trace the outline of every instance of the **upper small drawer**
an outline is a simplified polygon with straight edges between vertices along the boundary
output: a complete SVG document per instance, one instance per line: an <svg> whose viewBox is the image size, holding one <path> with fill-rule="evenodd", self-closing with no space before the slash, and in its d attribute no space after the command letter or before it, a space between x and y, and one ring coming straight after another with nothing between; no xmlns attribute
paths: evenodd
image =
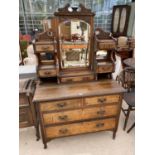
<svg viewBox="0 0 155 155"><path fill-rule="evenodd" d="M41 103L40 106L40 110L43 111L59 110L64 109L69 109L82 107L82 99L72 99L70 100L55 101Z"/></svg>
<svg viewBox="0 0 155 155"><path fill-rule="evenodd" d="M101 96L91 97L85 98L84 102L84 106L94 105L101 104L99 105L103 104L106 104L115 103L119 102L120 96L121 95L107 95L105 96Z"/></svg>
<svg viewBox="0 0 155 155"><path fill-rule="evenodd" d="M97 73L107 73L115 71L114 70L114 66L112 65L108 65L106 66L98 66L97 71Z"/></svg>
<svg viewBox="0 0 155 155"><path fill-rule="evenodd" d="M98 43L98 48L101 50L106 50L115 49L116 47L116 45L114 41L112 40L104 40L104 42L100 43Z"/></svg>
<svg viewBox="0 0 155 155"><path fill-rule="evenodd" d="M54 51L54 46L52 45L38 45L34 46L36 47L36 52L42 52L49 51L47 52L51 51Z"/></svg>
<svg viewBox="0 0 155 155"><path fill-rule="evenodd" d="M53 77L57 75L56 69L54 70L55 69L51 70L50 69L46 70L39 70L38 73L40 77Z"/></svg>

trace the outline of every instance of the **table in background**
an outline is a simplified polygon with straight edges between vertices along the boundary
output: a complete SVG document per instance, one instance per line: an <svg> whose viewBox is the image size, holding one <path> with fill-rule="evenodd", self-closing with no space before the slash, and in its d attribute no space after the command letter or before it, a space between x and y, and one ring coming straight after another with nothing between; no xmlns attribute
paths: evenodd
<svg viewBox="0 0 155 155"><path fill-rule="evenodd" d="M36 70L36 66L34 65L26 65L24 66L19 66L19 79L30 78L36 78L37 77Z"/></svg>
<svg viewBox="0 0 155 155"><path fill-rule="evenodd" d="M33 126L35 122L35 114L34 107L32 103L32 99L35 89L36 70L36 66L32 65L28 65L26 66L19 66L19 127L21 128L26 127Z"/></svg>

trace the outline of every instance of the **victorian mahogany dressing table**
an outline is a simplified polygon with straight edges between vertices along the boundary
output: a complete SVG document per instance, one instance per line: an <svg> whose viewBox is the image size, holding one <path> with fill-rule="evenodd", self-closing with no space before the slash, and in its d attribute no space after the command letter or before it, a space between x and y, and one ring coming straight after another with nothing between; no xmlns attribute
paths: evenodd
<svg viewBox="0 0 155 155"><path fill-rule="evenodd" d="M94 50L94 44L93 21L94 13L92 13L90 9L87 9L81 4L76 8L67 4L64 8L58 9L55 15L56 41L55 59L59 63L56 65L48 62L49 69L49 73L51 65L55 65L56 73L52 76L56 76L58 80L58 84L46 83L38 84L34 95L33 102L35 106L36 117L37 119L36 124L36 133L38 141L40 137L39 128L39 124L41 130L42 140L45 148L47 148L47 142L55 138L74 135L93 132L109 130L113 132L113 138L115 138L118 125L122 101L122 95L125 91L116 81L108 80L97 81L95 63L96 58ZM48 65L44 63L43 65Z"/></svg>

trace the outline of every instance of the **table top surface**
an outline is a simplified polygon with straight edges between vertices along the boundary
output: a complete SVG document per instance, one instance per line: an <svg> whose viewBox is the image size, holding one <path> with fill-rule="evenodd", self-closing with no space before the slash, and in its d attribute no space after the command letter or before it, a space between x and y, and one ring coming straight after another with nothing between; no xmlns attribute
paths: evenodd
<svg viewBox="0 0 155 155"><path fill-rule="evenodd" d="M81 83L65 84L47 84L37 85L33 100L33 102L36 102L51 101L65 99L69 99L83 97L95 96L102 95L110 94L123 93L127 91L115 81L113 80L103 80L101 81L85 82Z"/></svg>
<svg viewBox="0 0 155 155"><path fill-rule="evenodd" d="M124 64L130 67L135 68L135 58L127 58L129 59L125 59L123 62Z"/></svg>

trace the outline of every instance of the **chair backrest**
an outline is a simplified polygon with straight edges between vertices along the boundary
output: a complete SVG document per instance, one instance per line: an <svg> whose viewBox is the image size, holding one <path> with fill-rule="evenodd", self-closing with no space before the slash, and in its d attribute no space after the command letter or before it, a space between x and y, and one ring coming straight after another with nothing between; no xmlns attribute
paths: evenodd
<svg viewBox="0 0 155 155"><path fill-rule="evenodd" d="M135 70L133 68L129 67L128 67L124 69L120 72L120 73L116 80L126 89L128 90L126 91L129 91L134 90L135 86Z"/></svg>
<svg viewBox="0 0 155 155"><path fill-rule="evenodd" d="M122 47L123 48L128 46L128 38L124 36L120 36L119 38L118 36L117 43L118 47Z"/></svg>

